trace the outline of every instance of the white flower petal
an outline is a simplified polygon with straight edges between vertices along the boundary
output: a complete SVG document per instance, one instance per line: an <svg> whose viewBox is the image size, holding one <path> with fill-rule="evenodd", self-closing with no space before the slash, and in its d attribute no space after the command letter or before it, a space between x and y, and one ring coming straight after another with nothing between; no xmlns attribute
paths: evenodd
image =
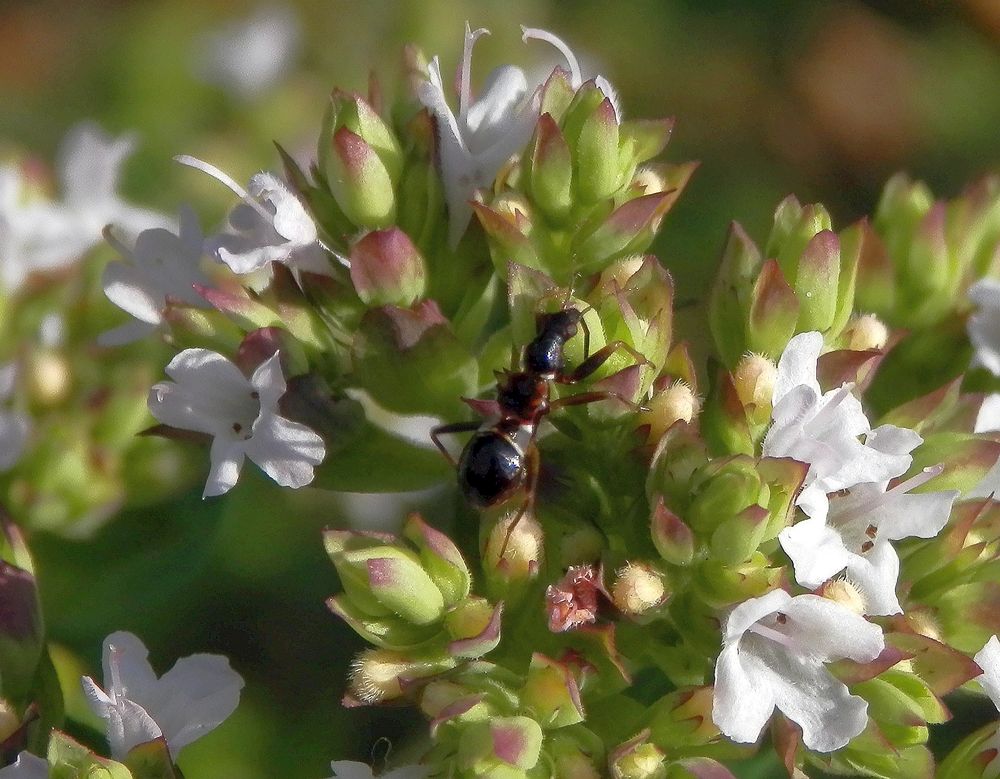
<svg viewBox="0 0 1000 779"><path fill-rule="evenodd" d="M987 396L980 407L976 420L974 428L974 433L991 432L1000 431L1000 393L994 393Z"/></svg>
<svg viewBox="0 0 1000 779"><path fill-rule="evenodd" d="M111 303L143 322L155 325L162 323L162 310L165 304L165 298L161 292L155 288L139 269L121 262L111 262L105 267L102 277L102 285L106 296Z"/></svg>
<svg viewBox="0 0 1000 779"><path fill-rule="evenodd" d="M171 754L176 756L183 747L217 727L236 709L244 683L242 677L231 668L228 659L220 655L196 654L179 660L158 682L158 701L151 708L167 742Z"/></svg>
<svg viewBox="0 0 1000 779"><path fill-rule="evenodd" d="M275 352L272 356L258 366L251 377L250 382L257 392L260 405L262 410L276 411L279 399L286 393L286 383L282 371L279 352Z"/></svg>
<svg viewBox="0 0 1000 779"><path fill-rule="evenodd" d="M887 498L879 507L879 534L887 539L896 540L910 537L935 538L948 522L953 503L960 493L955 490L921 493L901 493Z"/></svg>
<svg viewBox="0 0 1000 779"><path fill-rule="evenodd" d="M776 406L786 394L796 387L801 386L809 387L819 396L820 388L816 378L817 362L823 347L823 338L819 332L806 332L794 336L786 346L779 360L772 398L772 403Z"/></svg>
<svg viewBox="0 0 1000 779"><path fill-rule="evenodd" d="M734 608L730 613L727 619L724 631L724 636L727 642L738 638L754 624L766 616L782 609L792 600L792 596L780 589L775 589L760 597L748 599Z"/></svg>
<svg viewBox="0 0 1000 779"><path fill-rule="evenodd" d="M329 779L374 779L373 771L369 765L355 761L331 761L331 768L335 774Z"/></svg>
<svg viewBox="0 0 1000 779"><path fill-rule="evenodd" d="M983 674L976 678L999 711L1000 709L1000 641L994 634L974 657L975 661L983 671Z"/></svg>
<svg viewBox="0 0 1000 779"><path fill-rule="evenodd" d="M901 613L902 609L896 593L899 571L899 558L892 546L887 541L875 541L871 549L863 555L854 555L847 570L849 579L858 587L865 603L865 614L883 616Z"/></svg>
<svg viewBox="0 0 1000 779"><path fill-rule="evenodd" d="M0 779L49 779L49 767L47 761L27 751L22 751L13 764L0 769Z"/></svg>
<svg viewBox="0 0 1000 779"><path fill-rule="evenodd" d="M299 488L310 483L314 477L314 466L322 462L325 455L325 445L322 438L305 425L263 411L254 431L254 435L246 442L246 455L280 486Z"/></svg>
<svg viewBox="0 0 1000 779"><path fill-rule="evenodd" d="M228 492L237 482L247 450L247 444L243 441L235 441L222 437L216 437L213 441L210 453L211 466L203 493L203 498L214 497Z"/></svg>
<svg viewBox="0 0 1000 779"><path fill-rule="evenodd" d="M849 563L851 556L848 552L839 533L827 526L820 516L800 521L782 531L779 535L779 542L793 564L796 581L805 587L815 588L842 570Z"/></svg>
<svg viewBox="0 0 1000 779"><path fill-rule="evenodd" d="M968 297L980 309L968 319L967 327L970 340L975 350L973 361L973 365L981 365L995 375L1000 375L1000 282L992 279L981 279L969 288Z"/></svg>
<svg viewBox="0 0 1000 779"><path fill-rule="evenodd" d="M153 719L143 707L128 698L108 699L106 703L101 700L99 694L100 690L89 676L81 679L85 694L95 714L106 720L106 732L113 759L122 760L133 747L156 739L162 736L162 732ZM98 708L102 702L104 708Z"/></svg>
<svg viewBox="0 0 1000 779"><path fill-rule="evenodd" d="M0 472L8 470L14 467L23 455L31 430L31 421L26 415L15 412L5 412L0 409Z"/></svg>
<svg viewBox="0 0 1000 779"><path fill-rule="evenodd" d="M756 741L773 712L775 705L775 700L770 687L751 657L741 657L739 645L735 643L722 649L716 664L712 714L712 720L727 737L739 743L751 743ZM746 660L751 664L745 668Z"/></svg>
<svg viewBox="0 0 1000 779"><path fill-rule="evenodd" d="M810 655L825 661L847 658L860 662L871 662L884 650L884 638L880 627L834 602L825 598L808 594L794 597L781 609L788 619L785 627L797 640L808 641Z"/></svg>
<svg viewBox="0 0 1000 779"><path fill-rule="evenodd" d="M99 334L97 341L101 347L116 347L142 340L156 331L158 326L132 319L118 327Z"/></svg>
<svg viewBox="0 0 1000 779"><path fill-rule="evenodd" d="M106 637L103 643L102 666L105 682L118 676L127 682L129 694L138 696L134 700L143 700L155 687L157 678L148 660L148 650L140 639L131 632L117 631Z"/></svg>

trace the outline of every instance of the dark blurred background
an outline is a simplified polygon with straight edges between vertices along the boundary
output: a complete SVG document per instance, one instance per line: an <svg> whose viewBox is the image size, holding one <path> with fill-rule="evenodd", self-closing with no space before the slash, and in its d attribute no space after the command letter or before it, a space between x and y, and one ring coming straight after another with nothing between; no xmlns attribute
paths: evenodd
<svg viewBox="0 0 1000 779"><path fill-rule="evenodd" d="M676 116L677 124L666 158L703 162L688 190L668 219L655 249L675 275L680 301L702 300L730 221L740 220L759 241L765 239L774 207L787 193L828 205L839 228L874 209L884 179L900 168L928 182L938 195L951 195L1000 162L1000 3L995 0L767 0L648 0L641 2L302 0L279 5L210 0L6 2L0 8L0 159L25 154L50 162L62 136L79 119L94 118L109 132L138 131L142 143L126 170L123 191L134 201L173 213L180 202L193 202L209 228L223 216L231 198L214 182L170 162L180 152L210 160L242 181L261 168L278 169L272 138L305 157L311 153L327 95L333 86L364 91L372 68L392 95L403 43L416 42L450 72L460 57L463 19L494 32L477 46L472 75L476 84L498 63L540 64L547 53L541 44L521 45L518 23L550 29L570 43L592 73L601 72L617 87L628 116ZM400 755L411 720L397 711L340 709L347 663L361 643L338 625L322 604L337 584L318 537L323 525L344 523L356 507L314 491L279 492L247 466L239 486L227 497L202 503L199 488L181 501L119 517L92 539L75 543L39 534L33 538L51 638L65 648L64 668L95 669L103 636L117 628L132 629L146 640L159 671L191 651L224 651L249 682L242 705L230 722L185 751L179 763L189 777L319 779L332 758L384 759L386 736ZM391 526L402 518L400 506L365 503L363 515ZM704 331L702 307L693 304L680 313L679 335ZM240 81L231 64L254 62L257 80Z"/></svg>

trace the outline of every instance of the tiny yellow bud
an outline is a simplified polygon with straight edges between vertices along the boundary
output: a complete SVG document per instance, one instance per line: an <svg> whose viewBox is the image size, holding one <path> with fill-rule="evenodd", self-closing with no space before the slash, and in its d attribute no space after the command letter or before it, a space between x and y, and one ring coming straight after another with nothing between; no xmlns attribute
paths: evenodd
<svg viewBox="0 0 1000 779"><path fill-rule="evenodd" d="M877 350L884 348L888 340L889 333L887 327L875 316L868 313L857 318L849 327L850 335L849 348L856 351Z"/></svg>
<svg viewBox="0 0 1000 779"><path fill-rule="evenodd" d="M864 596L856 585L848 579L842 578L827 582L820 591L821 596L841 605L857 615L865 615L866 603Z"/></svg>
<svg viewBox="0 0 1000 779"><path fill-rule="evenodd" d="M509 512L499 519L490 530L483 557L484 566L499 573L501 577L507 580L525 580L536 576L540 567L544 549L544 535L540 524L529 511L520 516L520 509Z"/></svg>
<svg viewBox="0 0 1000 779"><path fill-rule="evenodd" d="M628 563L616 572L611 591L612 601L624 613L634 615L642 614L661 604L667 595L662 576L647 563Z"/></svg>
<svg viewBox="0 0 1000 779"><path fill-rule="evenodd" d="M358 699L367 704L372 704L401 697L402 693L398 677L412 666L408 659L400 653L383 649L371 649L362 652L352 661L349 673L348 688Z"/></svg>
<svg viewBox="0 0 1000 779"><path fill-rule="evenodd" d="M632 187L641 188L645 195L655 194L664 192L668 187L665 177L657 169L648 167L640 167L636 172L632 182Z"/></svg>
<svg viewBox="0 0 1000 779"><path fill-rule="evenodd" d="M490 204L491 208L510 222L520 228L524 222L530 222L531 209L526 199L521 195L510 192L506 192L494 199Z"/></svg>
<svg viewBox="0 0 1000 779"><path fill-rule="evenodd" d="M655 746L647 743L639 746L616 761L612 767L612 775L617 779L657 779L666 776L666 769L663 763L664 754Z"/></svg>
<svg viewBox="0 0 1000 779"><path fill-rule="evenodd" d="M50 350L39 350L32 358L28 376L31 397L33 401L43 406L54 406L65 400L69 393L72 381L71 372L67 361L62 355Z"/></svg>
<svg viewBox="0 0 1000 779"><path fill-rule="evenodd" d="M448 612L445 617L445 625L450 636L456 640L474 637L483 633L494 616L495 607L483 598L470 597L459 603Z"/></svg>
<svg viewBox="0 0 1000 779"><path fill-rule="evenodd" d="M936 641L943 642L943 638L940 626L938 622L931 613L925 610L912 610L906 613L907 624L917 633L932 639Z"/></svg>
<svg viewBox="0 0 1000 779"><path fill-rule="evenodd" d="M13 708L7 701L0 699L0 742L2 742L15 732L21 724L20 719Z"/></svg>
<svg viewBox="0 0 1000 779"><path fill-rule="evenodd" d="M700 412L700 400L685 382L678 380L662 391L654 395L647 405L649 410L640 414L640 424L648 424L650 428L648 438L651 443L658 442L669 427L679 421L690 422Z"/></svg>
<svg viewBox="0 0 1000 779"><path fill-rule="evenodd" d="M734 371L732 376L737 395L745 408L761 409L765 420L770 416L772 399L777 373L777 368L774 362L760 354L748 353L741 358Z"/></svg>
<svg viewBox="0 0 1000 779"><path fill-rule="evenodd" d="M577 751L559 755L555 758L556 776L568 779L600 779L601 773L597 770L592 761L583 754Z"/></svg>

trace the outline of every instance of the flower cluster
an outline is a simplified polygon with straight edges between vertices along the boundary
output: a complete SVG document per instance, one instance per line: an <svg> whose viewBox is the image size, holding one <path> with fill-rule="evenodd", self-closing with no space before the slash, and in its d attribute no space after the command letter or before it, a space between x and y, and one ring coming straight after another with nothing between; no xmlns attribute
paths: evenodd
<svg viewBox="0 0 1000 779"><path fill-rule="evenodd" d="M826 208L789 197L778 205L770 234L761 246L734 224L705 309L715 352L674 330L674 280L649 247L697 166L657 161L669 142L672 120L629 118L606 77L585 78L572 48L548 31L523 27L523 40L547 42L564 62L534 83L530 68L503 64L473 89L472 49L487 31L467 26L453 97L439 60L408 48L405 86L394 106L337 89L324 119L315 162L305 169L279 147L283 170L252 172L245 187L210 163L182 154L176 160L221 182L233 198L226 223L212 234L185 205L177 228L151 223L131 236L132 212L110 190L86 224L97 221L119 257L105 266L101 285L109 301L132 319L102 332L104 346L167 345L166 381L143 386L145 439L182 439L208 448L206 499L235 489L247 458L280 487L391 493L453 483L458 504L452 533L412 513L396 535L330 527L323 538L342 590L328 599L329 609L367 643L348 670L345 707L412 704L429 720L421 764L389 770L388 777L726 777L731 765L764 750L793 777L810 770L880 777L996 777L997 724L973 733L939 763L929 748L929 728L950 717L941 698L975 679L999 707L1000 490L1000 187L988 180L949 203L935 203L923 186L893 178L873 219L837 231ZM0 775L44 777L51 766L124 766L135 779L167 775L178 750L233 711L241 682L221 657L195 655L157 680L136 637L117 632L106 641L104 689L85 676L86 699L108 726L112 763L54 731L45 764L26 751ZM15 558L1 581L18 606L0 611L0 691L18 715L3 744L26 730L27 711L43 697L33 680L44 646L31 567ZM38 426L21 411L17 365L0 372L0 468L12 468ZM49 219L6 196L10 224ZM335 760L335 777L371 777L368 765ZM46 257L29 261L39 271L60 264ZM67 209L81 205L67 182Z"/></svg>

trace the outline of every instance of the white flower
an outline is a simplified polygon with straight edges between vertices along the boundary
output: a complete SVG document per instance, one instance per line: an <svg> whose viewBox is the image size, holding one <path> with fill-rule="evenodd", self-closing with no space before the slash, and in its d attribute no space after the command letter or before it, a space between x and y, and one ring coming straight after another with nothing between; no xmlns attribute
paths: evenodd
<svg viewBox="0 0 1000 779"><path fill-rule="evenodd" d="M735 742L748 743L756 741L776 707L802 728L804 744L813 751L828 752L841 748L864 730L867 722L867 702L854 695L825 669L824 664L845 657L862 663L874 660L885 647L881 628L832 601L813 595L792 596L781 590L776 590L742 603L731 612L725 626L722 650L716 664L712 719L722 732Z"/></svg>
<svg viewBox="0 0 1000 779"><path fill-rule="evenodd" d="M204 300L194 291L193 284L207 284L209 279L199 270L204 239L195 214L185 205L179 212L179 235L163 228L153 228L140 232L132 250L117 239L109 227L104 236L125 261L110 262L105 268L102 279L105 294L112 303L136 318L113 330L100 334L99 343L108 346L125 344L149 335L163 325L163 312L168 296L194 306L205 306Z"/></svg>
<svg viewBox="0 0 1000 779"><path fill-rule="evenodd" d="M948 521L952 505L959 493L955 490L917 493L911 491L940 473L942 466L935 466L890 489L887 482L858 484L845 495L832 498L826 518L819 516L807 519L783 530L779 535L781 545L792 561L798 584L814 589L843 569L865 602L865 614L888 615L902 612L895 590L899 572L899 557L890 542L909 537L931 538L937 535Z"/></svg>
<svg viewBox="0 0 1000 779"><path fill-rule="evenodd" d="M537 28L530 28L522 25L522 40L526 42L530 39L542 40L552 45L562 54L569 68L571 87L576 90L580 88L584 82L581 68L575 55L568 45L561 39L550 32ZM620 122L622 117L619 99L615 90L604 76L598 75L593 79L597 87L609 100L615 112L616 119Z"/></svg>
<svg viewBox="0 0 1000 779"><path fill-rule="evenodd" d="M968 292L968 297L979 309L968 318L967 325L969 338L975 350L972 365L981 365L995 375L1000 376L1000 281L984 278L972 285Z"/></svg>
<svg viewBox="0 0 1000 779"><path fill-rule="evenodd" d="M243 201L230 212L229 221L232 232L210 237L206 243L208 250L237 274L247 274L266 269L271 262L281 262L294 269L329 275L330 267L326 253L319 239L316 225L302 203L277 176L262 171L251 177L248 192L221 170L210 164L186 155L174 157L179 162L207 173L233 191Z"/></svg>
<svg viewBox="0 0 1000 779"><path fill-rule="evenodd" d="M212 435L211 468L204 492L204 497L224 494L236 484L244 458L248 457L281 486L299 488L313 481L313 466L321 463L326 452L322 438L306 426L279 415L277 405L286 388L277 352L261 364L248 380L232 362L219 354L205 349L186 349L173 358L165 370L174 381L156 384L150 391L148 403L151 412L160 422L176 428L196 431Z"/></svg>
<svg viewBox="0 0 1000 779"><path fill-rule="evenodd" d="M17 367L15 362L0 366L0 472L9 470L15 466L24 452L31 429L31 419L24 414L5 407L14 392L17 376Z"/></svg>
<svg viewBox="0 0 1000 779"><path fill-rule="evenodd" d="M198 654L181 659L162 677L157 678L148 661L146 647L134 634L120 631L107 636L103 649L103 678L106 691L85 675L82 679L83 689L92 710L107 722L107 735L114 759L121 761L134 746L163 737L174 761L181 749L221 724L236 708L244 681L230 666L226 658L218 655Z"/></svg>
<svg viewBox="0 0 1000 779"><path fill-rule="evenodd" d="M131 134L112 139L91 121L73 127L64 140L59 154L58 173L63 199L57 202L25 198L23 177L18 169L10 167L0 169L0 279L8 290L16 290L31 272L58 269L71 263L101 241L103 228L111 223L132 238L144 229L156 226L168 227L171 223L159 213L130 205L118 195L117 188L121 167L135 148L135 138Z"/></svg>
<svg viewBox="0 0 1000 779"><path fill-rule="evenodd" d="M251 99L274 87L289 71L300 44L301 26L294 9L286 5L261 7L249 18L237 21L205 36L200 43L196 66L198 74L207 82L216 85L241 98Z"/></svg>
<svg viewBox="0 0 1000 779"><path fill-rule="evenodd" d="M773 396L772 424L763 441L762 455L773 457L790 457L809 465L804 487L796 502L809 516L825 516L828 503L827 494L865 482L881 482L898 476L906 471L912 460L910 456L878 443L909 432L888 425L880 427L876 437L849 383L823 394L816 379L817 362L824 342L819 332L801 333L790 340L779 361Z"/></svg>
<svg viewBox="0 0 1000 779"><path fill-rule="evenodd" d="M472 50L478 38L490 32L484 28L472 31L466 22L463 56L458 83L459 109L457 117L448 105L438 59L434 57L428 67L429 78L418 89L418 98L436 117L439 159L449 218L449 239L452 246L456 246L465 231L472 213L468 201L473 198L477 189L491 185L498 171L505 162L529 142L538 114L539 105L537 89L529 95L526 77L520 68L510 65L499 66L488 75L482 94L473 101L470 79Z"/></svg>
<svg viewBox="0 0 1000 779"><path fill-rule="evenodd" d="M49 766L47 761L27 751L21 751L13 764L0 769L0 779L49 779Z"/></svg>
<svg viewBox="0 0 1000 779"><path fill-rule="evenodd" d="M372 768L367 764L354 761L331 761L331 768L334 773L329 779L374 779ZM425 779L429 773L429 767L421 765L411 765L400 767L388 772L379 775L379 779Z"/></svg>
<svg viewBox="0 0 1000 779"><path fill-rule="evenodd" d="M994 634L974 657L975 662L983 670L983 674L976 678L995 706L1000 710L1000 641ZM1000 775L1000 729L988 741L983 744L983 750L996 749L998 753L983 772L983 777L994 777Z"/></svg>

